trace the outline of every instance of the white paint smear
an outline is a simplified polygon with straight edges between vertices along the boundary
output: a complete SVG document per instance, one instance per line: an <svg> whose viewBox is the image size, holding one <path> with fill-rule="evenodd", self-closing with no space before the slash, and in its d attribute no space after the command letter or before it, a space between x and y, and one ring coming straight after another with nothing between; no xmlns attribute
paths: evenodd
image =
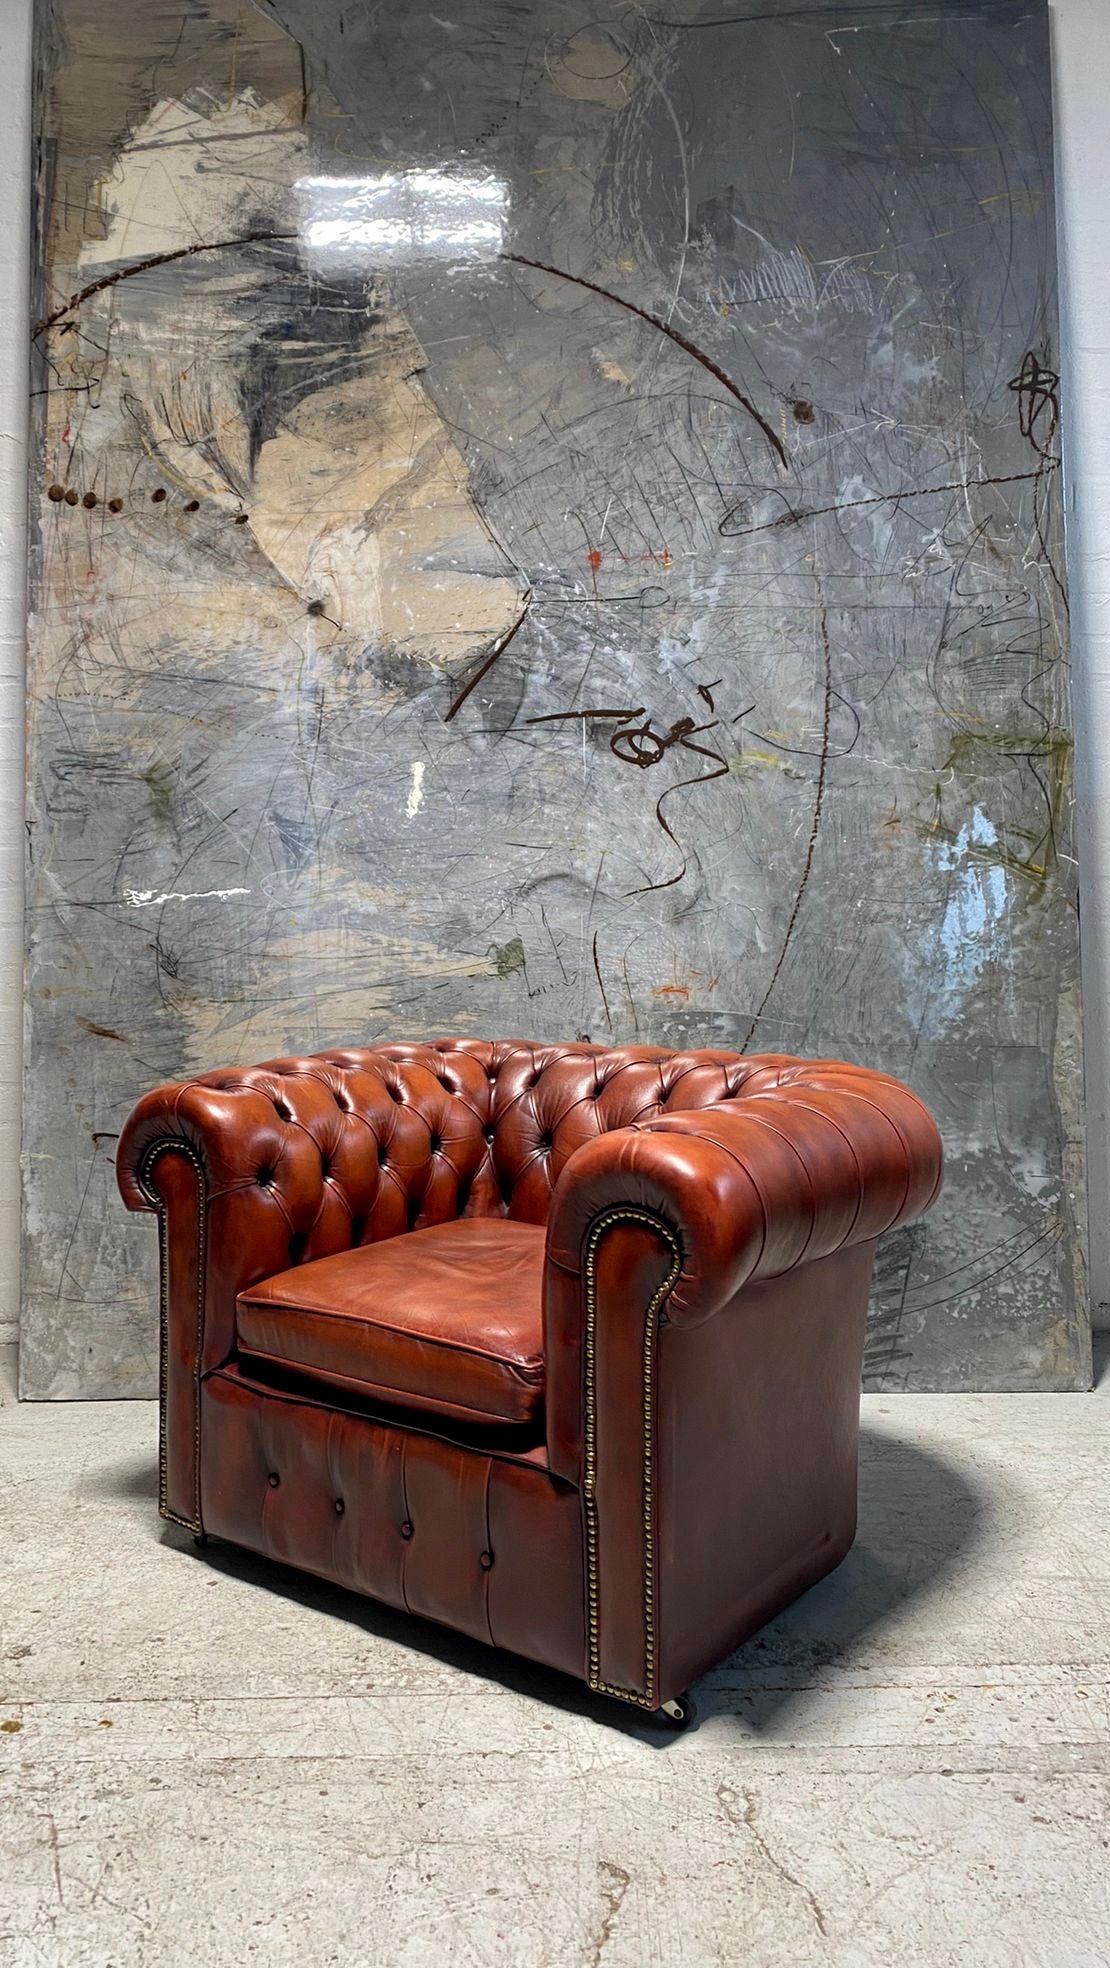
<svg viewBox="0 0 1110 1968"><path fill-rule="evenodd" d="M405 810L406 819L411 820L418 814L423 802L423 783L426 766L423 761L413 761L411 769L411 783Z"/></svg>
<svg viewBox="0 0 1110 1968"><path fill-rule="evenodd" d="M126 902L135 907L157 906L175 900L187 901L199 899L227 899L233 896L250 894L250 889L243 887L195 892L170 892L160 893L153 890L140 890L128 889L124 891Z"/></svg>

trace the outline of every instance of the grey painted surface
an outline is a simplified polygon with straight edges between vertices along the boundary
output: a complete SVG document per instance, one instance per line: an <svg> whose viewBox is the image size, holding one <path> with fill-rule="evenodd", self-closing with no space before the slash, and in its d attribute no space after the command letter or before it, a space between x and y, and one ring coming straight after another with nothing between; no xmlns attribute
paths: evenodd
<svg viewBox="0 0 1110 1968"><path fill-rule="evenodd" d="M154 1242L115 1203L111 1137L144 1086L194 1069L331 1043L448 1029L840 1054L902 1073L934 1105L949 1147L949 1189L934 1217L881 1252L869 1370L872 1386L1080 1386L1089 1374L1081 1226L1080 1062L1059 473L1050 117L1045 13L1009 4L775 9L721 21L706 5L597 23L579 6L464 6L435 17L396 6L170 6L64 0L40 23L46 135L39 184L50 262L40 305L43 386L32 652L25 1392L38 1395L146 1393L154 1377Z"/></svg>

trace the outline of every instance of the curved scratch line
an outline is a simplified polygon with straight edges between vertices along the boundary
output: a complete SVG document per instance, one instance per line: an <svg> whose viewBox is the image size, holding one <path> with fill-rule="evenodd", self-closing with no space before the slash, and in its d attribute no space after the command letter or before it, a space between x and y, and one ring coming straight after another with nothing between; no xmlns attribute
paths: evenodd
<svg viewBox="0 0 1110 1968"><path fill-rule="evenodd" d="M518 254L508 253L500 256L503 260L539 271L587 290L633 314L665 336L718 380L756 423L786 470L790 468L784 445L773 428L752 402L733 381L705 352L661 318L623 297L586 278Z"/></svg>
<svg viewBox="0 0 1110 1968"><path fill-rule="evenodd" d="M64 304L35 325L32 331L32 339L59 322L68 314L75 311L88 299L121 281L163 265L202 253L213 252L254 243L296 240L299 236L296 232L260 230L229 238L207 242L199 242L183 248L155 255L128 265L100 278L72 294Z"/></svg>
<svg viewBox="0 0 1110 1968"><path fill-rule="evenodd" d="M823 603L819 612L824 658L824 705L822 742L811 828L802 874L778 958L765 991L738 1052L743 1054L750 1043L760 1018L771 996L782 970L788 953L812 870L821 821L827 769L829 758L831 709L833 694L831 674L831 648L827 609Z"/></svg>

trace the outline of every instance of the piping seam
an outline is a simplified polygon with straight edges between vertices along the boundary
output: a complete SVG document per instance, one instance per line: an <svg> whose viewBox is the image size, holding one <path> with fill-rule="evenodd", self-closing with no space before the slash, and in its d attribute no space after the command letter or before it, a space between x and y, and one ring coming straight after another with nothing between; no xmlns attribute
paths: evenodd
<svg viewBox="0 0 1110 1968"><path fill-rule="evenodd" d="M152 1203L158 1216L160 1267L159 1416L159 1514L163 1518L197 1534L202 1535L200 1453L200 1393L203 1338L206 1260L206 1186L204 1166L198 1151L180 1137L163 1137L155 1141L146 1153L138 1171L138 1183ZM150 1184L154 1163L165 1152L181 1153L194 1166L198 1177L197 1247L198 1270L193 1401L194 1511L191 1521L171 1509L167 1501L167 1404L169 1357L169 1261L167 1213L164 1202Z"/></svg>
<svg viewBox="0 0 1110 1968"><path fill-rule="evenodd" d="M645 1210L617 1205L599 1215L591 1226L585 1248L585 1294L586 1300L584 1385L585 1422L583 1496L587 1567L588 1685L596 1691L649 1710L655 1710L656 1649L655 1610L654 1382L658 1315L681 1271L682 1253L677 1236L661 1218ZM641 1361L641 1443L644 1670L645 1694L621 1687L602 1679L600 1653L600 1604L598 1555L596 1357L596 1263L598 1246L605 1231L622 1223L643 1223L651 1227L669 1247L672 1259L671 1269L646 1306Z"/></svg>

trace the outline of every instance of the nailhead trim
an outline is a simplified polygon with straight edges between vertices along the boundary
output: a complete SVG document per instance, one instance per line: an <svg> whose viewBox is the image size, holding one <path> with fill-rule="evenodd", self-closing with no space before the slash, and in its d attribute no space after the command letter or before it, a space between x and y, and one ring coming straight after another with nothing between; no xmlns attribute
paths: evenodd
<svg viewBox="0 0 1110 1968"><path fill-rule="evenodd" d="M206 1196L205 1173L199 1151L180 1137L160 1137L149 1147L138 1172L138 1183L157 1213L159 1232L160 1274L159 1407L159 1516L199 1535L203 1535L201 1500L200 1388L206 1272ZM178 1152L191 1162L198 1174L197 1264L198 1276L193 1412L194 1512L192 1520L183 1517L169 1507L167 1500L167 1464L166 1423L169 1339L169 1269L168 1232L164 1202L150 1184L154 1163L164 1152Z"/></svg>
<svg viewBox="0 0 1110 1968"><path fill-rule="evenodd" d="M655 1710L656 1647L655 1618L654 1400L654 1374L658 1313L681 1271L682 1255L678 1237L661 1218L649 1212L618 1205L599 1216L590 1227L585 1250L586 1304L584 1394L585 1424L583 1494L587 1566L588 1685L594 1690L649 1710ZM671 1269L645 1309L641 1380L644 1678L646 1695L605 1682L600 1675L600 1598L598 1568L598 1522L596 1492L596 1261L599 1242L607 1230L621 1223L645 1223L663 1239L672 1253Z"/></svg>

